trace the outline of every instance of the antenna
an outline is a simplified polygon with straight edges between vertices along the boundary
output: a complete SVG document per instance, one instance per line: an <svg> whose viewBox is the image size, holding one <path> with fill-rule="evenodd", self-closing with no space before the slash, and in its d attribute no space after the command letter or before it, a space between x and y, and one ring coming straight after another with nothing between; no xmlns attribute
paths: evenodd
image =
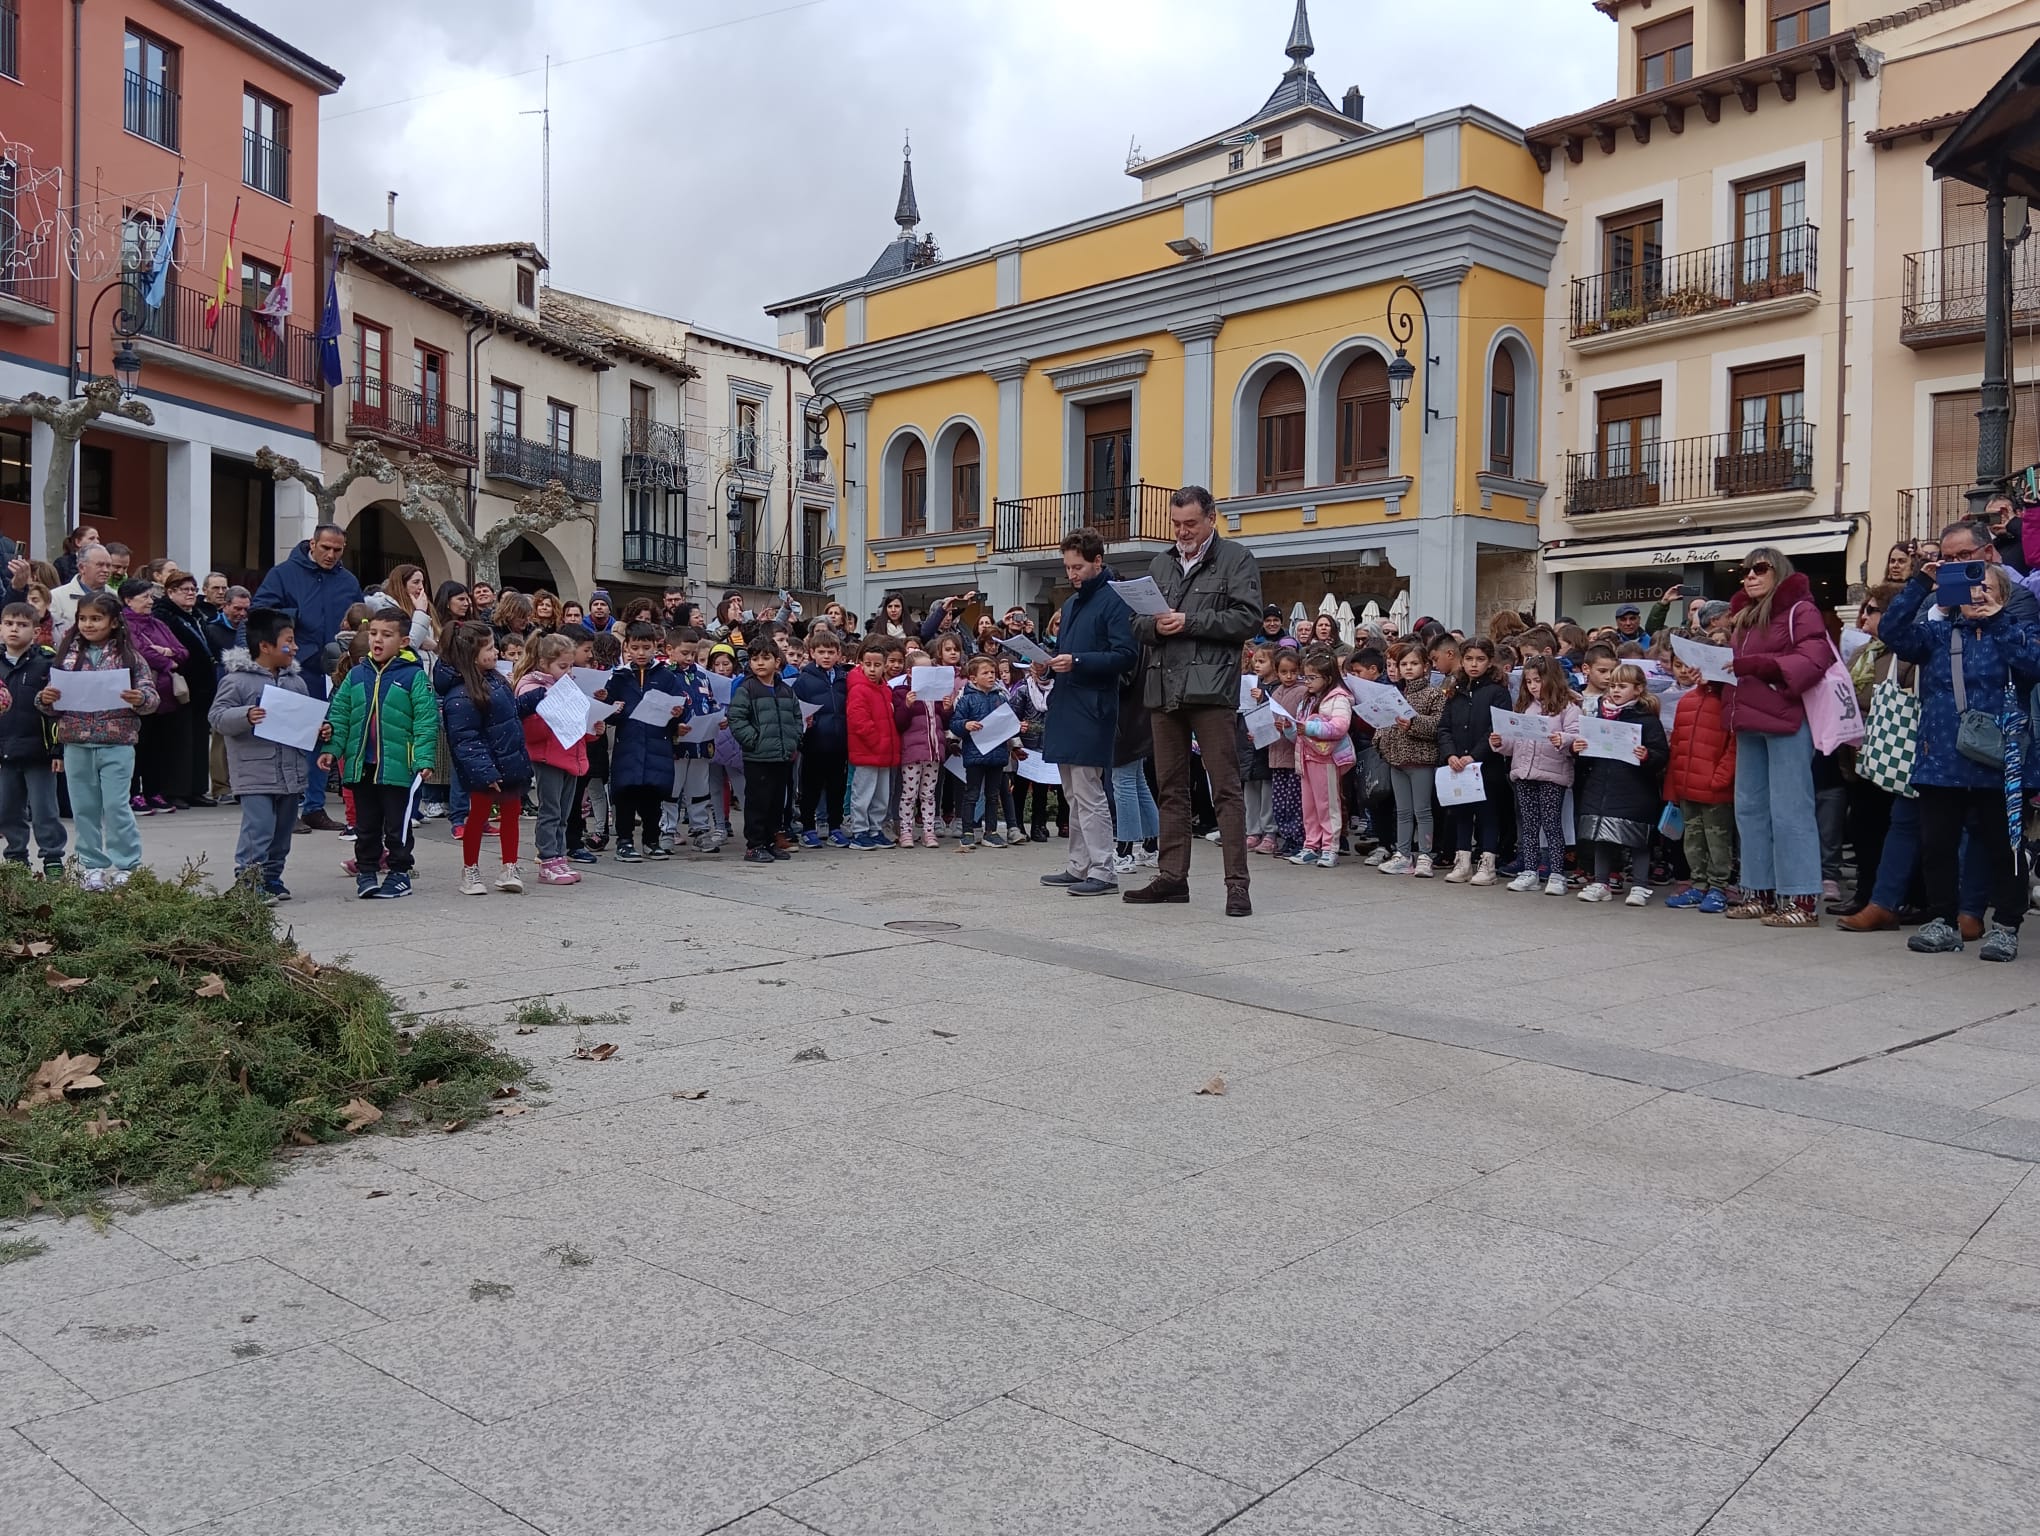
<svg viewBox="0 0 2040 1536"><path fill-rule="evenodd" d="M1128 151L1125 164L1128 171L1145 162L1145 158L1137 142L1137 135L1130 135Z"/></svg>
<svg viewBox="0 0 2040 1536"><path fill-rule="evenodd" d="M540 273L540 281L549 288L549 264L552 257L552 243L550 237L550 216L551 210L550 187L550 54L545 57L543 105L541 109L532 109L518 113L525 116L538 115L542 117L542 217L541 240L543 251L547 259L548 269Z"/></svg>

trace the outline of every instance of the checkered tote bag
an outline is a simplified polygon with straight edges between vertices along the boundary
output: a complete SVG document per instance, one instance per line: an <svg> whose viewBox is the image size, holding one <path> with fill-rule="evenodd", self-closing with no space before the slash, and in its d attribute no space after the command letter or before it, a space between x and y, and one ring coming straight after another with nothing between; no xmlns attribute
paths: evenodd
<svg viewBox="0 0 2040 1536"><path fill-rule="evenodd" d="M1903 690L1894 679L1888 678L1875 686L1864 739L1858 750L1856 770L1863 779L1893 795L1910 798L1914 795L1911 782L1916 760L1922 708L1916 691Z"/></svg>

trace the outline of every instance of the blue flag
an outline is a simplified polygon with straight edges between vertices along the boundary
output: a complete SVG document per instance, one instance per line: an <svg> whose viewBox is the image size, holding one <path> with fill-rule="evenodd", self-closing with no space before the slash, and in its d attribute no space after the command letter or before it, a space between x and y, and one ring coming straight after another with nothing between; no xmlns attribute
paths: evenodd
<svg viewBox="0 0 2040 1536"><path fill-rule="evenodd" d="M318 335L322 376L327 388L338 387L344 380L341 352L341 318L337 290L337 272L329 269L329 279L321 323Z"/></svg>
<svg viewBox="0 0 2040 1536"><path fill-rule="evenodd" d="M146 307L152 311L160 308L165 294L169 270L171 265L178 222L183 177L181 173L173 197L173 201L160 235L153 265L142 295Z"/></svg>

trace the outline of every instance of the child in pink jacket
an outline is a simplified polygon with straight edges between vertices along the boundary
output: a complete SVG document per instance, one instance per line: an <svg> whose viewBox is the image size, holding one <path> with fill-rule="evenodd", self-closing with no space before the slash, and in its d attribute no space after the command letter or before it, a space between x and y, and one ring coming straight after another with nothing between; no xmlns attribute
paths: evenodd
<svg viewBox="0 0 2040 1536"><path fill-rule="evenodd" d="M1340 777L1355 764L1356 754L1350 735L1352 720L1352 696L1345 690L1335 657L1329 651L1315 650L1304 655L1303 675L1308 695L1299 713L1295 747L1297 770L1302 792L1304 847L1289 862L1328 869L1336 866L1342 813Z"/></svg>
<svg viewBox="0 0 2040 1536"><path fill-rule="evenodd" d="M1566 895L1562 807L1575 778L1571 743L1578 738L1581 712L1562 664L1548 656L1524 665L1516 713L1550 718L1552 725L1550 738L1526 742L1490 734L1489 745L1509 760L1519 831L1519 873L1506 888L1525 893L1543 885L1547 894Z"/></svg>

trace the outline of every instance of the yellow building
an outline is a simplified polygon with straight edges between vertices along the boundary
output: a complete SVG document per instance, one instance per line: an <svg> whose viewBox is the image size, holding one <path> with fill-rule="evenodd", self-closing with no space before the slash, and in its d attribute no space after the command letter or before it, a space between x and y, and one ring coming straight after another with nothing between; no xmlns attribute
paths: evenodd
<svg viewBox="0 0 2040 1536"><path fill-rule="evenodd" d="M1390 602L1407 588L1412 610L1464 627L1532 599L1541 499L1538 388L1546 287L1563 224L1541 209L1545 186L1519 129L1473 106L1387 128L1367 125L1357 89L1336 106L1315 80L1308 17L1298 0L1281 83L1253 117L1172 153L1128 166L1142 193L1134 205L948 260L922 235L909 164L895 217L901 232L864 277L773 305L784 348L809 352L843 516L825 560L829 590L862 618L891 591L915 601L982 586L997 605L1053 599L1063 534L1086 524L1102 529L1120 565L1138 568L1168 541L1167 501L1178 486L1204 484L1216 495L1225 530L1257 553L1270 602ZM1396 320L1408 319L1408 409L1391 402Z"/></svg>

